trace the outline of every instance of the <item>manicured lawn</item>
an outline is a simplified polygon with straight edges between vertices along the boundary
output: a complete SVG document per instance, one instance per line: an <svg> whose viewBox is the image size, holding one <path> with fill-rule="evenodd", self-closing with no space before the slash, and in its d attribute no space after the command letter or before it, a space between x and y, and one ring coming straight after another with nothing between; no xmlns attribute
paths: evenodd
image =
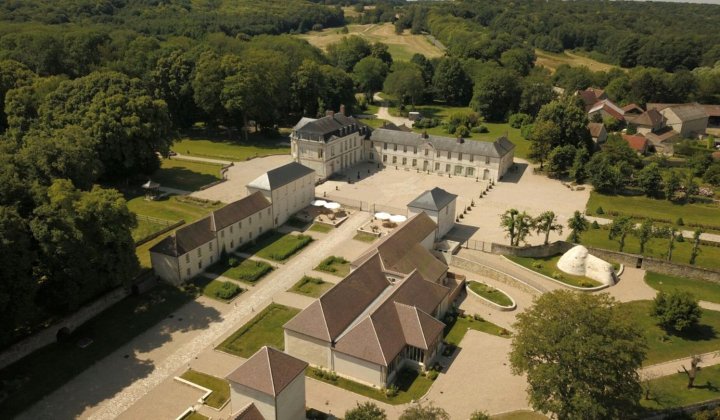
<svg viewBox="0 0 720 420"><path fill-rule="evenodd" d="M193 284L201 290L202 294L213 299L226 303L232 300L236 296L242 293L244 290L234 283L230 281L212 280L203 276L199 276L193 279Z"/></svg>
<svg viewBox="0 0 720 420"><path fill-rule="evenodd" d="M137 241L165 228L168 225L153 222L146 220L142 219L138 219L136 228L133 229L131 233L134 241Z"/></svg>
<svg viewBox="0 0 720 420"><path fill-rule="evenodd" d="M621 308L645 336L648 344L647 357L644 364L649 365L702 353L720 350L720 312L711 311L706 309L702 309L702 316L698 326L679 335L668 334L665 330L656 325L656 321L650 314L653 302L645 300L622 303Z"/></svg>
<svg viewBox="0 0 720 420"><path fill-rule="evenodd" d="M159 200L151 201L146 200L141 196L128 199L128 209L134 213L175 222L182 219L189 223L206 215L211 211L222 207L224 204L220 202L203 202L185 198L186 197L172 195Z"/></svg>
<svg viewBox="0 0 720 420"><path fill-rule="evenodd" d="M709 281L677 277L651 272L647 272L645 276L645 282L656 290L668 292L675 290L680 290L690 292L698 299L709 302L720 303L720 284Z"/></svg>
<svg viewBox="0 0 720 420"><path fill-rule="evenodd" d="M501 291L486 284L475 281L469 281L468 285L471 290L477 294L501 306L510 307L513 303L509 296Z"/></svg>
<svg viewBox="0 0 720 420"><path fill-rule="evenodd" d="M300 312L299 309L293 308L278 304L272 303L261 312L235 332L218 346L217 349L245 358L252 356L259 349L264 346L271 346L281 350L284 350L284 338L283 325Z"/></svg>
<svg viewBox="0 0 720 420"><path fill-rule="evenodd" d="M350 262L342 257L333 256L329 256L322 261L315 269L316 270L326 272L340 277L344 277L348 275L350 271Z"/></svg>
<svg viewBox="0 0 720 420"><path fill-rule="evenodd" d="M580 241L583 245L616 251L620 248L617 242L608 238L608 229L591 229L581 235ZM696 259L696 265L700 267L715 269L720 269L720 247L706 246L700 245L701 252ZM646 244L644 256L662 259L666 258L668 243L668 239L660 238L653 238ZM686 239L685 242L676 242L673 252L672 262L688 264L692 248L691 240ZM629 235L626 239L624 251L628 253L639 254L640 249L638 239Z"/></svg>
<svg viewBox="0 0 720 420"><path fill-rule="evenodd" d="M207 271L251 284L255 283L268 273L273 269L271 265L263 261L247 259L242 261L235 267L230 266L228 260L222 260L210 267Z"/></svg>
<svg viewBox="0 0 720 420"><path fill-rule="evenodd" d="M144 295L128 297L81 326L64 341L46 346L12 365L0 370L0 383L4 383L3 390L8 392L8 397L0 405L0 418L11 418L60 387L71 379L167 317L172 313L195 298L195 294L161 284ZM205 328L209 322L219 319L219 313L212 309L203 309L202 319L195 320L175 321L168 325L167 335L177 329L186 329ZM84 348L78 348L77 341L86 337L91 338L94 343ZM131 356L127 363L144 365ZM157 344L170 338L165 335Z"/></svg>
<svg viewBox="0 0 720 420"><path fill-rule="evenodd" d="M327 233L334 229L333 228L333 227L329 225L318 223L314 223L309 229L309 230L322 233Z"/></svg>
<svg viewBox="0 0 720 420"><path fill-rule="evenodd" d="M586 209L586 213L608 218L614 218L613 214L628 215L637 219L650 218L674 224L680 216L686 225L692 223L708 226L714 226L720 231L720 206L713 204L694 203L690 204L681 204L661 199L655 199L639 196L605 195L592 191ZM599 215L595 213L598 207L602 207L605 215ZM695 229L685 225L684 229L693 230Z"/></svg>
<svg viewBox="0 0 720 420"><path fill-rule="evenodd" d="M388 122L387 120L375 118L363 118L359 120L364 124L373 128L379 128L381 127Z"/></svg>
<svg viewBox="0 0 720 420"><path fill-rule="evenodd" d="M331 288L333 284L316 277L304 276L288 290L288 291L312 297L318 297Z"/></svg>
<svg viewBox="0 0 720 420"><path fill-rule="evenodd" d="M377 236L363 232L358 232L353 238L354 240L358 240L358 241L370 243L376 240Z"/></svg>
<svg viewBox="0 0 720 420"><path fill-rule="evenodd" d="M209 418L197 412L190 412L185 416L180 420L208 420Z"/></svg>
<svg viewBox="0 0 720 420"><path fill-rule="evenodd" d="M216 409L220 409L230 397L230 388L229 383L225 380L220 378L196 371L191 369L182 374L181 378L211 390L212 392L205 401L205 404Z"/></svg>
<svg viewBox="0 0 720 420"><path fill-rule="evenodd" d="M337 386L348 391L368 397L388 404L395 405L408 403L414 400L418 400L425 395L432 385L433 381L426 376L422 376L414 370L406 369L400 372L397 377L394 384L398 389L397 395L390 397L380 390L340 377L332 379L325 377L318 376L315 369L309 368L306 372L307 376L329 384Z"/></svg>
<svg viewBox="0 0 720 420"><path fill-rule="evenodd" d="M466 333L470 329L506 338L510 338L510 332L486 320L475 320L471 315L463 317L463 316L456 317L451 323L446 325L444 335L445 333L444 341L449 344L459 346Z"/></svg>
<svg viewBox="0 0 720 420"><path fill-rule="evenodd" d="M577 287L591 287L600 286L601 283L588 277L572 275L561 271L557 268L557 263L561 256L556 254L556 256L543 258L533 258L510 256L505 256L510 260L539 273L552 278L569 285Z"/></svg>
<svg viewBox="0 0 720 420"><path fill-rule="evenodd" d="M306 246L313 240L311 236L299 234L284 234L274 231L259 237L256 243L243 247L242 251L250 254L254 254L259 257L276 261L281 262L286 260Z"/></svg>
<svg viewBox="0 0 720 420"><path fill-rule="evenodd" d="M164 159L161 164L161 168L152 175L151 179L162 186L188 191L195 191L203 186L219 180L222 166L217 164L177 159Z"/></svg>
<svg viewBox="0 0 720 420"><path fill-rule="evenodd" d="M720 365L705 367L700 363L701 369L696 378L695 383L693 388L687 388L687 375L684 373L679 373L651 380L650 385L651 392L650 396L651 400L640 399L641 406L651 409L664 409L684 406L709 400L720 398Z"/></svg>
<svg viewBox="0 0 720 420"><path fill-rule="evenodd" d="M231 139L225 130L195 129L183 133L184 137L173 145L172 150L178 153L186 155L205 157L229 161L243 161L255 157L291 153L288 144L287 131L282 130L278 137L270 138L260 133L250 133L247 142L243 138L243 133L235 133Z"/></svg>

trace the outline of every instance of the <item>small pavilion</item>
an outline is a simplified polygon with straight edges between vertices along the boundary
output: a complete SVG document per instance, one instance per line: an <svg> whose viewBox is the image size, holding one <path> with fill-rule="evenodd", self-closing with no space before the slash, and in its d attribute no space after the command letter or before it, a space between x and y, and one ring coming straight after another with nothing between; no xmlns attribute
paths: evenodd
<svg viewBox="0 0 720 420"><path fill-rule="evenodd" d="M160 193L160 183L154 182L149 179L146 183L141 186L145 192L145 200L155 200L159 197Z"/></svg>

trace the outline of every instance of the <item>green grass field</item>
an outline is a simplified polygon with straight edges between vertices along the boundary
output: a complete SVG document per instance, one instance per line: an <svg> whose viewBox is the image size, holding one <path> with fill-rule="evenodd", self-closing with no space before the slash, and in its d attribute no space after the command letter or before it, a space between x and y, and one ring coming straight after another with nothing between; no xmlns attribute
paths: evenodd
<svg viewBox="0 0 720 420"><path fill-rule="evenodd" d="M608 229L591 229L583 233L580 239L580 243L586 246L606 249L616 251L619 249L618 241L608 239ZM720 247L706 246L700 246L701 252L696 260L696 265L700 267L715 269L720 269ZM668 245L668 239L660 238L653 238L646 244L644 255L648 257L652 257L662 259L666 257ZM684 264L688 264L691 252L692 245L688 239L683 242L676 242L673 252L672 262ZM634 236L627 236L625 243L624 252L628 253L639 254L639 241Z"/></svg>
<svg viewBox="0 0 720 420"><path fill-rule="evenodd" d="M304 276L288 290L291 292L296 293L315 298L319 297L333 286L333 284L316 277Z"/></svg>
<svg viewBox="0 0 720 420"><path fill-rule="evenodd" d="M222 165L211 163L200 162L178 159L164 159L161 164L161 168L152 175L151 179L156 182L160 183L161 187L168 187L186 191L195 191L203 186L219 180Z"/></svg>
<svg viewBox="0 0 720 420"><path fill-rule="evenodd" d="M161 283L146 294L127 297L76 329L65 341L48 345L0 371L0 382L8 396L0 405L0 418L11 418L54 391L73 378L153 326L166 319L171 314L194 299L197 295ZM205 310L201 318L169 324L163 334L168 334L177 329L206 327L208 323L218 318L220 314L211 309ZM84 348L78 348L77 341L86 337L91 338L94 343ZM142 370L144 363L131 356L127 364L138 364ZM169 335L157 336L159 342L169 339Z"/></svg>
<svg viewBox="0 0 720 420"><path fill-rule="evenodd" d="M577 287L593 287L600 286L602 283L584 276L579 276L573 275L560 271L557 267L557 263L562 255L555 255L557 256L542 258L532 258L512 256L505 256L510 260L532 270L566 284Z"/></svg>
<svg viewBox="0 0 720 420"><path fill-rule="evenodd" d="M216 409L220 409L230 398L230 388L229 384L226 380L200 372L191 369L182 374L181 378L211 390L212 392L205 401L205 404Z"/></svg>
<svg viewBox="0 0 720 420"><path fill-rule="evenodd" d="M687 278L683 278L672 276L651 272L647 272L645 276L645 282L650 286L658 291L671 292L675 290L690 292L698 299L709 302L720 303L720 284L708 281Z"/></svg>
<svg viewBox="0 0 720 420"><path fill-rule="evenodd" d="M333 256L329 256L322 261L315 269L319 271L326 272L335 276L344 277L348 275L350 271L350 262L342 257Z"/></svg>
<svg viewBox="0 0 720 420"><path fill-rule="evenodd" d="M469 288L475 293L501 306L510 307L513 303L509 296L497 289L483 283L480 283L476 281L469 281L468 284Z"/></svg>
<svg viewBox="0 0 720 420"><path fill-rule="evenodd" d="M664 409L686 406L697 403L720 398L720 365L704 367L701 362L701 369L696 378L695 383L693 388L687 388L687 375L683 372L651 380L648 384L643 385L650 387L650 400L640 399L641 406L651 410Z"/></svg>
<svg viewBox="0 0 720 420"><path fill-rule="evenodd" d="M250 284L256 283L273 269L271 265L263 261L260 261L247 259L241 261L237 266L233 267L228 264L228 261L220 261L212 266L207 270L213 273Z"/></svg>
<svg viewBox="0 0 720 420"><path fill-rule="evenodd" d="M669 221L673 224L681 216L685 224L694 223L704 225L711 225L720 227L720 207L716 204L680 204L666 200L649 198L642 196L605 195L592 191L586 207L587 213L601 217L612 218L609 212L616 212L621 215L628 215L638 219L649 218ZM597 207L602 207L605 215L596 215ZM688 230L694 230L690 227L684 228Z"/></svg>
<svg viewBox="0 0 720 420"><path fill-rule="evenodd" d="M545 67L549 69L553 72L561 65L566 64L572 67L586 66L593 71L602 71L606 72L613 68L618 68L617 66L610 64L604 63L568 50L562 53L553 53L537 49L536 48L535 53L537 58L536 65Z"/></svg>
<svg viewBox="0 0 720 420"><path fill-rule="evenodd" d="M268 138L254 134L250 135L248 141L242 140L232 140L222 133L213 134L200 132L193 135L189 135L174 143L172 150L183 155L196 156L229 161L243 161L251 158L263 156L289 154L291 149L286 145L289 141L288 137Z"/></svg>
<svg viewBox="0 0 720 420"><path fill-rule="evenodd" d="M137 219L137 226L133 229L131 233L134 241L137 241L165 228L168 225L164 224L157 223L143 219Z"/></svg>
<svg viewBox="0 0 720 420"><path fill-rule="evenodd" d="M292 256L299 252L313 240L309 235L295 234L283 234L275 231L262 235L255 244L251 244L244 246L241 250L246 253L253 254L261 258L267 259L280 262L284 262Z"/></svg>
<svg viewBox="0 0 720 420"><path fill-rule="evenodd" d="M469 329L475 330L505 338L510 338L510 333L506 330L486 320L476 320L471 316L464 317L459 316L454 319L452 323L446 325L444 335L444 341L455 346L459 346L462 340Z"/></svg>
<svg viewBox="0 0 720 420"><path fill-rule="evenodd" d="M378 237L374 235L368 233L362 232L358 232L352 239L357 240L363 242L370 243L376 240Z"/></svg>
<svg viewBox="0 0 720 420"><path fill-rule="evenodd" d="M293 308L278 304L272 303L247 323L241 327L234 333L219 345L216 349L245 358L252 356L255 352L264 346L271 346L280 350L284 350L284 338L283 325L300 312L299 309Z"/></svg>
<svg viewBox="0 0 720 420"><path fill-rule="evenodd" d="M621 304L620 309L636 325L646 338L648 347L646 360L643 362L646 366L697 354L720 350L720 312L703 309L699 325L691 330L678 335L669 334L664 330L656 325L656 321L650 314L652 306L652 301L634 301Z"/></svg>

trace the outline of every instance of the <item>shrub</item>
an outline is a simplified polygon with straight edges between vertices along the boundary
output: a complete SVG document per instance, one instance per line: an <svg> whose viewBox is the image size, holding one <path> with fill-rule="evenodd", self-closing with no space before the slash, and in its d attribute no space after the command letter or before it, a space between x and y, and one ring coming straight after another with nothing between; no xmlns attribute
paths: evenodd
<svg viewBox="0 0 720 420"><path fill-rule="evenodd" d="M488 133L489 131L489 130L486 126L482 125L478 125L480 126L473 127L471 130L472 133Z"/></svg>
<svg viewBox="0 0 720 420"><path fill-rule="evenodd" d="M415 122L413 126L415 128L432 128L437 126L441 123L438 119L434 118L421 118L421 119Z"/></svg>
<svg viewBox="0 0 720 420"><path fill-rule="evenodd" d="M679 217L676 221L676 225L680 226L684 226L685 225L684 221L682 217Z"/></svg>
<svg viewBox="0 0 720 420"><path fill-rule="evenodd" d="M427 375L428 378L433 381L437 379L438 375L438 372L434 370L432 370L428 372Z"/></svg>
<svg viewBox="0 0 720 420"><path fill-rule="evenodd" d="M385 389L385 394L388 398L392 398L398 395L398 387L395 385L391 385L390 387Z"/></svg>
<svg viewBox="0 0 720 420"><path fill-rule="evenodd" d="M596 210L596 214L601 215L605 214L604 210L600 205Z"/></svg>
<svg viewBox="0 0 720 420"><path fill-rule="evenodd" d="M668 293L660 291L654 299L651 315L656 318L658 324L667 330L681 332L696 325L699 321L702 313L696 298L690 292L675 291Z"/></svg>
<svg viewBox="0 0 720 420"><path fill-rule="evenodd" d="M560 272L556 271L555 270L552 274L552 278L553 278L557 280L562 280L564 278L562 274Z"/></svg>
<svg viewBox="0 0 720 420"><path fill-rule="evenodd" d="M319 23L317 23L312 26L312 31L322 31L323 29L323 25Z"/></svg>
<svg viewBox="0 0 720 420"><path fill-rule="evenodd" d="M511 127L516 128L520 128L525 125L532 123L532 116L524 113L511 114L508 121Z"/></svg>
<svg viewBox="0 0 720 420"><path fill-rule="evenodd" d="M533 128L533 124L529 124L522 126L520 130L521 136L525 139L530 140L531 135Z"/></svg>
<svg viewBox="0 0 720 420"><path fill-rule="evenodd" d="M458 136L462 137L466 137L470 135L470 131L467 126L463 125L459 125L456 129L454 133L455 134Z"/></svg>
<svg viewBox="0 0 720 420"><path fill-rule="evenodd" d="M490 420L490 417L486 412L482 411L477 411L473 412L470 418L470 420Z"/></svg>
<svg viewBox="0 0 720 420"><path fill-rule="evenodd" d="M592 229L600 229L600 226L597 221L593 221L591 225Z"/></svg>
<svg viewBox="0 0 720 420"><path fill-rule="evenodd" d="M532 263L532 267L538 269L542 269L543 267L543 263L540 261L535 261Z"/></svg>
<svg viewBox="0 0 720 420"><path fill-rule="evenodd" d="M332 265L337 264L345 264L349 262L342 257L330 256L322 261L318 266L319 270L331 273L337 272L337 269Z"/></svg>
<svg viewBox="0 0 720 420"><path fill-rule="evenodd" d="M685 242L684 236L681 234L679 234L678 236L677 234L676 241L680 243Z"/></svg>
<svg viewBox="0 0 720 420"><path fill-rule="evenodd" d="M479 321L484 321L484 319L481 315L477 314L474 314L473 317L474 320Z"/></svg>
<svg viewBox="0 0 720 420"><path fill-rule="evenodd" d="M215 297L225 300L229 300L239 294L241 290L239 286L234 283L229 281L225 281L220 288L217 289L214 293Z"/></svg>
<svg viewBox="0 0 720 420"><path fill-rule="evenodd" d="M349 32L349 28L348 30L347 26L343 26L345 27L341 28L340 33L343 34L348 34Z"/></svg>
<svg viewBox="0 0 720 420"><path fill-rule="evenodd" d="M584 280L583 279L580 283L580 286L585 288L589 288L594 286L593 284L588 281Z"/></svg>
<svg viewBox="0 0 720 420"><path fill-rule="evenodd" d="M230 257L228 260L228 265L231 267L236 267L238 266L240 262L238 258L234 257Z"/></svg>

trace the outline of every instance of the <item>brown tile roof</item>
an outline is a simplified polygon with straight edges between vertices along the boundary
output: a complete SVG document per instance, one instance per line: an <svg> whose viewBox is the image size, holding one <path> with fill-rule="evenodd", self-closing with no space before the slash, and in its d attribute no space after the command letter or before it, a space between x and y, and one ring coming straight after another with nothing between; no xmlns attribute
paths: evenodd
<svg viewBox="0 0 720 420"><path fill-rule="evenodd" d="M636 117L628 118L629 122L635 125L639 125L651 127L658 127L662 125L664 121L664 117L658 110L654 109L650 109L642 114Z"/></svg>
<svg viewBox="0 0 720 420"><path fill-rule="evenodd" d="M664 142L668 141L673 140L680 135L670 127L658 132L654 132L646 133L645 137L654 144L657 145Z"/></svg>
<svg viewBox="0 0 720 420"><path fill-rule="evenodd" d="M278 396L295 378L302 374L308 365L307 363L278 350L265 346L259 350L244 363L239 367L228 375L227 378L231 382L242 385L274 397Z"/></svg>
<svg viewBox="0 0 720 420"><path fill-rule="evenodd" d="M245 407L235 414L230 417L233 420L266 420L262 415L254 403L250 403Z"/></svg>
<svg viewBox="0 0 720 420"><path fill-rule="evenodd" d="M628 114L640 114L644 112L644 111L641 107L634 103L632 103L622 107L623 112L624 111Z"/></svg>
<svg viewBox="0 0 720 420"><path fill-rule="evenodd" d="M287 323L284 328L328 342L333 342L359 316L391 285L383 272L379 255L370 257L341 281Z"/></svg>
<svg viewBox="0 0 720 420"><path fill-rule="evenodd" d="M622 137L629 145L634 150L641 153L645 153L648 146L648 140L644 136L640 135L631 135L623 134Z"/></svg>
<svg viewBox="0 0 720 420"><path fill-rule="evenodd" d="M217 210L212 213L215 231L218 231L230 225L246 218L251 215L256 213L271 206L271 203L265 198L263 194L258 191L252 194L225 206Z"/></svg>
<svg viewBox="0 0 720 420"><path fill-rule="evenodd" d="M591 137L596 138L600 136L600 134L604 127L604 123L598 123L590 122L588 125L589 132L590 130Z"/></svg>
<svg viewBox="0 0 720 420"><path fill-rule="evenodd" d="M602 110L604 111L614 118L621 121L624 120L624 111L608 99L603 99L592 106L588 112L593 113Z"/></svg>
<svg viewBox="0 0 720 420"><path fill-rule="evenodd" d="M211 218L207 217L178 229L171 235L167 237L152 247L149 251L176 257L183 255L216 238L211 227Z"/></svg>
<svg viewBox="0 0 720 420"><path fill-rule="evenodd" d="M658 111L660 111L666 108L674 106L681 105L682 104L674 103L648 103L647 102L646 107L647 110L654 109Z"/></svg>
<svg viewBox="0 0 720 420"><path fill-rule="evenodd" d="M581 90L577 91L577 95L581 98L585 106L587 112L590 108L599 101L607 98L607 96L603 90L594 88L589 88L585 90Z"/></svg>
<svg viewBox="0 0 720 420"><path fill-rule="evenodd" d="M703 108L706 114L710 117L720 117L720 105L702 105Z"/></svg>

